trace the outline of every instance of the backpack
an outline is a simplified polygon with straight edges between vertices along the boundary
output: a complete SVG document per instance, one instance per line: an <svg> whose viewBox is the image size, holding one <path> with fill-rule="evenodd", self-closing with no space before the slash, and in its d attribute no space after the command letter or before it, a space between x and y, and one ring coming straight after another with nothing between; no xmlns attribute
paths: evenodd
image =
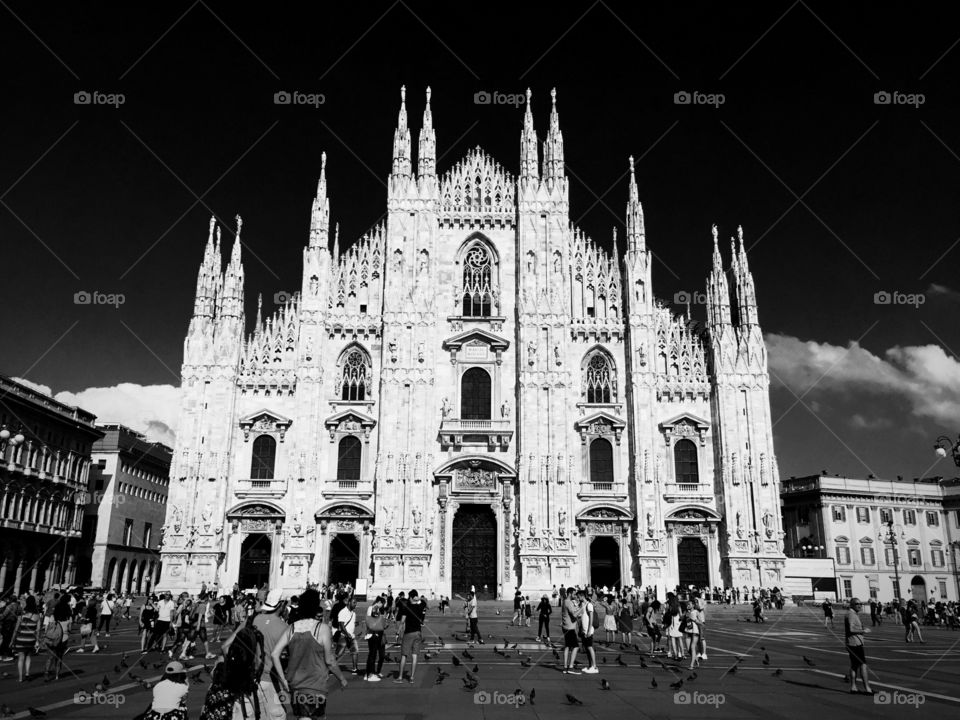
<svg viewBox="0 0 960 720"><path fill-rule="evenodd" d="M594 630L600 629L601 625L600 619L596 609L596 605L592 603L592 610L591 623Z"/></svg>
<svg viewBox="0 0 960 720"><path fill-rule="evenodd" d="M47 649L54 650L60 645L63 640L63 629L59 622L53 621L48 624L44 631L43 640L44 645Z"/></svg>
<svg viewBox="0 0 960 720"><path fill-rule="evenodd" d="M259 682L264 669L265 659L264 641L262 632L254 626L252 620L255 615L251 615L243 626L236 634L224 661L224 687L232 692L245 696L252 695L255 709L255 717L259 720L260 712L258 693ZM245 719L246 715L244 704L242 704Z"/></svg>

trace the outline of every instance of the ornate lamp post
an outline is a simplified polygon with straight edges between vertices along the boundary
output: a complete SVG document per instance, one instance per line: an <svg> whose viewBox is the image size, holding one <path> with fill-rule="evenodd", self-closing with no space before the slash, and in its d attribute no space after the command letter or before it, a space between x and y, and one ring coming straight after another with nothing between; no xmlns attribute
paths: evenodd
<svg viewBox="0 0 960 720"><path fill-rule="evenodd" d="M942 435L937 440L934 446L935 451L938 456L942 458L947 456L949 451L956 465L960 468L960 435L955 443L948 436Z"/></svg>
<svg viewBox="0 0 960 720"><path fill-rule="evenodd" d="M901 599L899 579L899 561L897 535L898 533L901 538L905 538L905 534L900 526L895 526L892 519L886 523L887 527L887 534L882 532L878 535L878 539L882 542L886 541L890 543L893 553L893 564L895 576L895 600L900 601Z"/></svg>
<svg viewBox="0 0 960 720"><path fill-rule="evenodd" d="M825 546L821 545L809 545L805 544L800 546L802 553L802 557L808 557L808 553L813 553L813 557L820 557L820 553L825 550Z"/></svg>
<svg viewBox="0 0 960 720"><path fill-rule="evenodd" d="M14 448L20 445L25 441L25 437L20 429L14 434L4 425L0 429L0 448L4 448L8 445Z"/></svg>

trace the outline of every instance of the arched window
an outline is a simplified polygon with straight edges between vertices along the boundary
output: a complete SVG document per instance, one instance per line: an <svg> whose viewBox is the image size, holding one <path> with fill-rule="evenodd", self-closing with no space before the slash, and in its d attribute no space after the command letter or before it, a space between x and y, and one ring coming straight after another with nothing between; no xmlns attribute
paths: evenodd
<svg viewBox="0 0 960 720"><path fill-rule="evenodd" d="M361 470L362 448L361 441L355 436L350 435L342 438L338 445L338 453L337 476L337 480L358 480L361 476Z"/></svg>
<svg viewBox="0 0 960 720"><path fill-rule="evenodd" d="M493 299L493 263L489 250L480 243L476 243L466 252L463 259L462 314L466 317L488 317L492 315Z"/></svg>
<svg viewBox="0 0 960 720"><path fill-rule="evenodd" d="M276 450L276 442L274 438L268 435L260 435L254 441L252 450L251 479L274 479L274 473Z"/></svg>
<svg viewBox="0 0 960 720"><path fill-rule="evenodd" d="M466 371L462 377L461 384L461 419L491 419L491 377L483 368L475 367Z"/></svg>
<svg viewBox="0 0 960 720"><path fill-rule="evenodd" d="M590 443L590 478L592 483L614 483L614 478L613 449L611 444L607 439L599 438Z"/></svg>
<svg viewBox="0 0 960 720"><path fill-rule="evenodd" d="M675 472L675 482L682 484L694 484L699 482L698 461L698 456L696 446L693 441L686 439L681 439L676 442L674 446Z"/></svg>
<svg viewBox="0 0 960 720"><path fill-rule="evenodd" d="M603 352L598 350L593 352L588 356L585 364L583 381L587 403L610 403L616 401L616 375L610 357Z"/></svg>
<svg viewBox="0 0 960 720"><path fill-rule="evenodd" d="M359 348L351 348L342 361L342 371L340 377L340 394L342 400L353 401L361 401L367 398L369 390L369 363L367 355Z"/></svg>

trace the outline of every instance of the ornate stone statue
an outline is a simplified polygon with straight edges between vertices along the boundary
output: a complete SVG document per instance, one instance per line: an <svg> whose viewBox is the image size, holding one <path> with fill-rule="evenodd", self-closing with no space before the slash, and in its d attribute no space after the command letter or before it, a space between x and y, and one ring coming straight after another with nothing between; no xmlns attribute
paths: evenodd
<svg viewBox="0 0 960 720"><path fill-rule="evenodd" d="M565 529L567 521L567 512L564 508L558 511L558 533L561 537L565 535Z"/></svg>
<svg viewBox="0 0 960 720"><path fill-rule="evenodd" d="M536 531L535 518L533 513L528 514L528 519L529 533L531 537L536 536Z"/></svg>
<svg viewBox="0 0 960 720"><path fill-rule="evenodd" d="M535 343L532 340L527 343L527 350L528 364L532 366L536 363L537 348Z"/></svg>
<svg viewBox="0 0 960 720"><path fill-rule="evenodd" d="M182 527L182 513L178 506L175 505L171 507L171 518L170 523L174 534L180 534Z"/></svg>
<svg viewBox="0 0 960 720"><path fill-rule="evenodd" d="M561 366L562 362L560 347L559 345L555 345L553 349L556 364Z"/></svg>
<svg viewBox="0 0 960 720"><path fill-rule="evenodd" d="M397 343L394 339L388 342L388 353L389 351L391 361L396 362L397 360L397 352L398 348Z"/></svg>
<svg viewBox="0 0 960 720"><path fill-rule="evenodd" d="M421 524L422 518L422 511L417 508L412 509L413 524L413 528L415 531L419 530Z"/></svg>
<svg viewBox="0 0 960 720"><path fill-rule="evenodd" d="M646 522L647 528L646 530L648 537L653 538L655 530L653 522L653 515L649 511L646 515Z"/></svg>
<svg viewBox="0 0 960 720"><path fill-rule="evenodd" d="M423 342L419 342L417 348L418 346L417 354L418 358L418 362L423 363L425 360L425 346Z"/></svg>
<svg viewBox="0 0 960 720"><path fill-rule="evenodd" d="M211 522L213 513L213 508L212 503L208 501L202 510L201 517L204 533L208 534L210 531Z"/></svg>
<svg viewBox="0 0 960 720"><path fill-rule="evenodd" d="M501 408L501 417L505 419L510 415L511 406L508 398L503 401Z"/></svg>
<svg viewBox="0 0 960 720"><path fill-rule="evenodd" d="M736 514L736 531L737 537L742 539L744 532L741 523L742 517L741 512L738 511Z"/></svg>
<svg viewBox="0 0 960 720"><path fill-rule="evenodd" d="M442 408L441 406L442 417L445 419L451 415L452 411L452 406L449 401L448 397L444 397L442 401Z"/></svg>

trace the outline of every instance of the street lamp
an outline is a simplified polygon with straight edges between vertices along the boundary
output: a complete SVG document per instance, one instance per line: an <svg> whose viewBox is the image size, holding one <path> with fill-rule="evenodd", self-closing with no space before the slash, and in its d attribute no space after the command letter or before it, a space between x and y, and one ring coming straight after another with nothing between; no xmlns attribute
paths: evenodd
<svg viewBox="0 0 960 720"><path fill-rule="evenodd" d="M25 442L25 437L20 429L14 434L4 425L0 429L0 446L9 445L14 448Z"/></svg>
<svg viewBox="0 0 960 720"><path fill-rule="evenodd" d="M899 578L899 561L898 552L897 533L892 519L886 522L887 528L886 536L881 532L877 538L882 542L885 540L890 543L893 553L893 562L895 577L895 600L901 601ZM906 536L902 529L898 528L901 538L905 538Z"/></svg>
<svg viewBox="0 0 960 720"><path fill-rule="evenodd" d="M960 435L955 443L947 436L941 435L937 440L934 446L935 451L938 456L942 458L946 457L949 451L957 467L960 467Z"/></svg>
<svg viewBox="0 0 960 720"><path fill-rule="evenodd" d="M825 550L825 546L821 545L801 545L800 548L803 552L803 557L807 557L808 552L816 553L815 557L819 557L819 553Z"/></svg>

